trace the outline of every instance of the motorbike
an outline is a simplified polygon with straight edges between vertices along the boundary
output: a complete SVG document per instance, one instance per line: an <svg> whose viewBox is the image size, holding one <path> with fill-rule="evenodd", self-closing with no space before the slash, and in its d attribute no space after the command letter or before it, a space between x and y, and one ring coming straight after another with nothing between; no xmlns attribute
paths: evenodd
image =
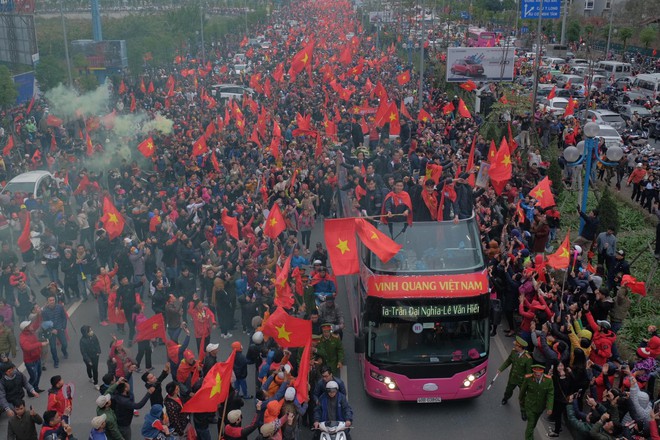
<svg viewBox="0 0 660 440"><path fill-rule="evenodd" d="M320 435L319 440L348 440L347 431L352 428L347 426L346 427L346 423L341 421L335 422L330 421L326 422L320 422L317 430L320 431Z"/></svg>

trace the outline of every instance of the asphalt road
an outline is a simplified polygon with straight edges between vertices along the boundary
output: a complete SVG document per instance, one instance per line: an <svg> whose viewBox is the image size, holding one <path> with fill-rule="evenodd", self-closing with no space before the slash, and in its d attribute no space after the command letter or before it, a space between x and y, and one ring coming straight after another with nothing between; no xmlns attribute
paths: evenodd
<svg viewBox="0 0 660 440"><path fill-rule="evenodd" d="M346 362L342 376L348 384L349 401L355 412L354 428L352 434L353 439L409 439L462 438L523 439L526 424L521 421L516 392L507 406L501 406L500 402L506 383L506 375L501 375L491 389L478 398L467 401L449 401L438 404L392 403L377 401L367 397L363 390L361 375L353 350L353 335L346 331L344 339ZM69 359L60 361L60 369L54 369L52 362L48 362L40 384L42 390L50 388L50 376L60 374L66 382L75 384L75 393L71 423L76 437L81 440L87 439L91 428L90 421L96 414L95 400L99 393L88 380L78 346L80 326L87 324L93 327L101 343L102 353L99 369L101 375L108 371L105 363L112 335L125 336L117 333L115 326L100 327L96 302L91 300L67 305L72 320L69 329ZM492 379L498 366L511 348L512 340L499 334L492 341L488 379ZM218 330L213 330L212 341L220 344L219 361L229 356L231 342L238 339L246 348L249 343L248 335L236 331L231 339L220 339ZM153 355L154 374L158 375L165 363L166 355L163 346L155 348ZM134 418L132 434L134 439L142 438L140 432L144 416L150 406L148 402L138 417ZM47 397L45 392L37 398L25 399L39 414L46 410ZM550 424L542 419L537 426L535 439L546 439ZM140 400L146 391L138 375L134 379L135 400ZM254 400L248 400L244 408L244 420L250 421L254 412ZM312 236L312 244L322 240L322 223L318 222ZM3 414L0 418L0 438L6 438L7 416ZM340 289L339 303L348 318L348 308ZM304 428L302 439L312 438L311 432ZM248 384L252 384L254 369L250 366ZM564 429L560 439L571 438ZM130 352L133 358L138 353L135 346ZM212 426L212 436L216 435ZM17 358L22 359L20 352ZM147 300L147 310L150 304Z"/></svg>

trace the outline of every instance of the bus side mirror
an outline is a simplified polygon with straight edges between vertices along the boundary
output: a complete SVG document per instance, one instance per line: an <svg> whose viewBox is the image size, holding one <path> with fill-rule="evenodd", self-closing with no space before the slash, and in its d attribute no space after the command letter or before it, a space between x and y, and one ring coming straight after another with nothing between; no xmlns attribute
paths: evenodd
<svg viewBox="0 0 660 440"><path fill-rule="evenodd" d="M355 353L360 354L361 354L365 353L366 341L366 337L364 333L360 333L360 335L356 336L354 340L355 341L355 345L354 349Z"/></svg>

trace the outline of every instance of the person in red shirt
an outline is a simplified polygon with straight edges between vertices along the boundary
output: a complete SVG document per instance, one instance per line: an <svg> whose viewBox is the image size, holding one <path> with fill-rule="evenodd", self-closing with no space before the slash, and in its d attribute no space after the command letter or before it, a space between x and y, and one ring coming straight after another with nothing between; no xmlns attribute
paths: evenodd
<svg viewBox="0 0 660 440"><path fill-rule="evenodd" d="M111 291L112 281L118 270L116 263L114 269L109 273L105 267L100 267L96 279L92 285L91 289L98 302L98 308L100 323L103 327L108 325L108 299Z"/></svg>
<svg viewBox="0 0 660 440"><path fill-rule="evenodd" d="M48 341L40 341L36 333L41 323L41 316L39 313L33 321L23 321L20 325L21 332L19 336L19 342L23 355L23 361L29 375L29 382L38 393L44 392L39 388L39 384L42 370L41 361L41 356L43 347L48 345Z"/></svg>
<svg viewBox="0 0 660 440"><path fill-rule="evenodd" d="M205 306L203 302L195 296L189 304L188 313L193 321L195 337L197 342L197 348L201 347L202 351L210 341L210 335L211 329L217 327L215 316L209 307Z"/></svg>
<svg viewBox="0 0 660 440"><path fill-rule="evenodd" d="M66 397L64 393L64 381L60 375L56 375L50 378L51 388L48 392L48 396L47 411L56 411L60 417L62 417L64 421L68 422L72 407L72 400L70 397Z"/></svg>

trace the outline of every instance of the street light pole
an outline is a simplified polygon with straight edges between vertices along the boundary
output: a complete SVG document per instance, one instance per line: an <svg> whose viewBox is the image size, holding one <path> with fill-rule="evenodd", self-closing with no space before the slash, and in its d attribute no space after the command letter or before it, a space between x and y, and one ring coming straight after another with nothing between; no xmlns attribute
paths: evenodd
<svg viewBox="0 0 660 440"><path fill-rule="evenodd" d="M537 102L537 97L539 77L539 71L541 52L541 45L542 37L541 39L542 27L542 18L544 1L541 0L539 6L539 12L537 28L536 43L536 47L534 65L534 81L532 95L532 126L536 128L536 117L535 117Z"/></svg>
<svg viewBox="0 0 660 440"><path fill-rule="evenodd" d="M613 0L610 0L610 13L609 26L607 44L605 59L608 59L610 48L612 32L613 24Z"/></svg>
<svg viewBox="0 0 660 440"><path fill-rule="evenodd" d="M205 64L205 50L204 29L204 15L203 4L201 0L200 1L200 20L201 42L201 48L202 60L202 64Z"/></svg>
<svg viewBox="0 0 660 440"><path fill-rule="evenodd" d="M419 90L418 94L419 104L419 110L421 111L423 108L423 94L424 72L424 45L426 41L425 30L424 10L422 9L421 35L420 40L420 59Z"/></svg>
<svg viewBox="0 0 660 440"><path fill-rule="evenodd" d="M564 0L563 4L564 4L563 10L562 23L561 32L560 43L561 45L565 45L566 37L566 30L568 13L569 5L569 0Z"/></svg>
<svg viewBox="0 0 660 440"><path fill-rule="evenodd" d="M67 65L68 81L69 87L73 87L71 64L68 47L68 41L67 34L66 21L63 12L63 0L59 1L61 19L62 23L63 35L65 54L66 61Z"/></svg>

